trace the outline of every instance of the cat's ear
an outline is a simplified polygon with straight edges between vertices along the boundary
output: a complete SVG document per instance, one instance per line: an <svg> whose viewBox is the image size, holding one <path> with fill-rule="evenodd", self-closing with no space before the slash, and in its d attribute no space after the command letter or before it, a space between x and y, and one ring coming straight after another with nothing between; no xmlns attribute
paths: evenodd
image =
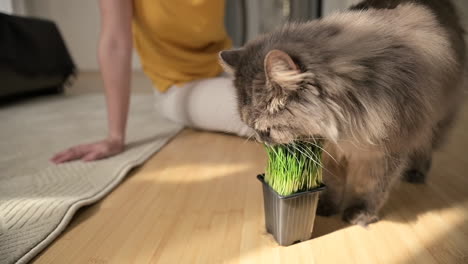
<svg viewBox="0 0 468 264"><path fill-rule="evenodd" d="M278 50L271 50L266 54L264 61L264 67L265 73L269 82L273 82L277 84L286 89L291 89L296 87L303 77L300 72L299 68L288 54L282 51Z"/></svg>
<svg viewBox="0 0 468 264"><path fill-rule="evenodd" d="M218 56L219 58L219 62L220 64L227 73L229 73L233 74L238 65L242 55L243 51L243 49L235 49L231 50L227 50L219 52Z"/></svg>

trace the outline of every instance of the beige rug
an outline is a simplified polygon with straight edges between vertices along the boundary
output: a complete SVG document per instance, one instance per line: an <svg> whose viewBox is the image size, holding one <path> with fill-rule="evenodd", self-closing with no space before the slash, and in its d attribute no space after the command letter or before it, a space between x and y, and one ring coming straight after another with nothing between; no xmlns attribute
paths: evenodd
<svg viewBox="0 0 468 264"><path fill-rule="evenodd" d="M129 148L123 154L107 159L91 163L74 162L56 166L47 161L56 152L75 144L101 139L106 134L106 118L104 97L100 95L82 95L80 96L52 96L9 106L0 107L0 263L25 263L29 261L55 239L65 228L77 210L81 207L95 202L102 198L118 185L130 169L142 163L163 146L166 142L180 131L181 127L158 117L153 109L152 95L140 95L132 97L128 134Z"/></svg>

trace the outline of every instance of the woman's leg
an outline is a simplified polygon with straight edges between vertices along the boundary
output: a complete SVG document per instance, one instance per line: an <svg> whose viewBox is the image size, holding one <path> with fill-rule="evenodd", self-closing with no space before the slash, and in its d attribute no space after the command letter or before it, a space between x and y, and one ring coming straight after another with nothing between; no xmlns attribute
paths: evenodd
<svg viewBox="0 0 468 264"><path fill-rule="evenodd" d="M199 80L191 82L181 87L173 86L165 93L156 92L156 106L158 111L169 120L192 127L205 130L223 132L235 134L241 136L251 136L252 130L240 120L237 108L237 101L235 97L235 89L232 82L232 79L226 76Z"/></svg>

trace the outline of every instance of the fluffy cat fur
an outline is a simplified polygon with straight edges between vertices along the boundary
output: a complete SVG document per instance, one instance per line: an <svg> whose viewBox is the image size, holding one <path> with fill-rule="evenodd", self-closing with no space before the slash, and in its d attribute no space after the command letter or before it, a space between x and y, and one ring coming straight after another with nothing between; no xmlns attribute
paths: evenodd
<svg viewBox="0 0 468 264"><path fill-rule="evenodd" d="M239 112L242 120L256 131L258 140L272 144L285 143L313 138L325 138L325 149L328 154L323 154L324 180L329 189L320 197L318 214L329 215L343 211L343 219L351 223L365 225L378 220L378 212L384 203L394 183L403 176L409 181L423 182L431 164L432 153L440 144L453 122L461 100L465 55L464 34L453 6L448 0L367 0L343 12L305 23L290 23L271 33L262 36L250 42L241 49L220 52L220 61L226 70L233 73L239 104Z"/></svg>

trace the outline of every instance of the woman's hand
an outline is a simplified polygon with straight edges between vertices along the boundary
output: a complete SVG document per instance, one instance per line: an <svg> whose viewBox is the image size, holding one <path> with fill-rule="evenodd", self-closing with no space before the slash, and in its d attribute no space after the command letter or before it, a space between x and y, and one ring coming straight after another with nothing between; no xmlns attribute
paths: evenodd
<svg viewBox="0 0 468 264"><path fill-rule="evenodd" d="M89 144L78 145L56 154L51 160L53 162L57 164L72 161L74 160L91 161L102 159L116 155L124 151L124 144L122 140L112 139L106 139L104 140Z"/></svg>

